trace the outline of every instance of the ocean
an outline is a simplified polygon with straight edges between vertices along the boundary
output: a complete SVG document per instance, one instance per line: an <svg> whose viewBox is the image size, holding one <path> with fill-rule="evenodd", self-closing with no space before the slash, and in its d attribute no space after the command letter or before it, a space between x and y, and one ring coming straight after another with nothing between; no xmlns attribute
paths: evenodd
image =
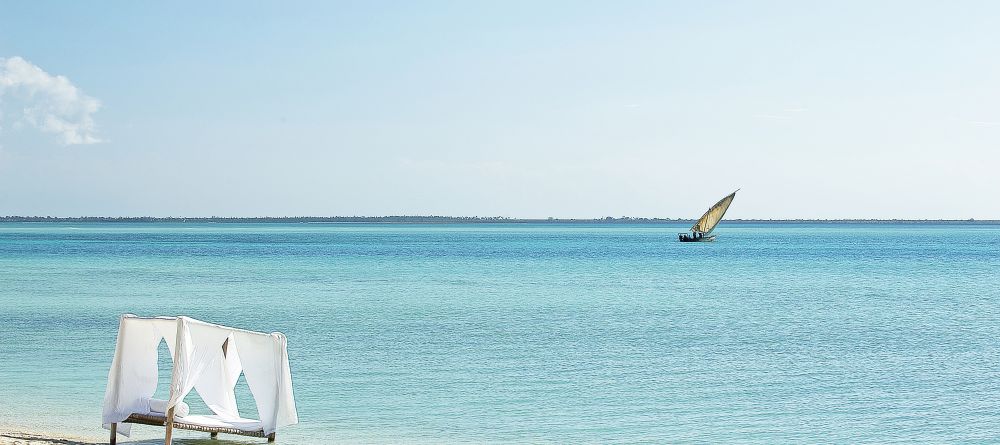
<svg viewBox="0 0 1000 445"><path fill-rule="evenodd" d="M101 407L120 314L183 315L235 327L286 334L300 424L278 431L278 444L357 443L1000 443L1000 226L924 224L721 224L716 243L678 243L675 235L686 227L661 224L435 224L0 223L0 427L53 431L107 440L101 424ZM240 384L240 405L245 417L255 415L246 386ZM162 438L163 428L136 426L137 438ZM205 410L193 392L187 399L194 411ZM205 433L180 432L182 438L205 438ZM169 357L161 354L161 368L169 370ZM263 442L222 435L235 442Z"/></svg>

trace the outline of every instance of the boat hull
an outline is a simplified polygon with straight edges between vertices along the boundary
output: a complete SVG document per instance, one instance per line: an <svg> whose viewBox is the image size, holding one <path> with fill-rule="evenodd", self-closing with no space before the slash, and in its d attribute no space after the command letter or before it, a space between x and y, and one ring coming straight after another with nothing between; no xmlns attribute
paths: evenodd
<svg viewBox="0 0 1000 445"><path fill-rule="evenodd" d="M682 233L677 235L680 242L711 242L715 241L716 235L698 236L693 236L686 233Z"/></svg>

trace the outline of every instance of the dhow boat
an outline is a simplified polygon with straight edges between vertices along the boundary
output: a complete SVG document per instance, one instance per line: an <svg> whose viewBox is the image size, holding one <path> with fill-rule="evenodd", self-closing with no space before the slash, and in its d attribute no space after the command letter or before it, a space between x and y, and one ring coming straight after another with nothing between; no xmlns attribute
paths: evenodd
<svg viewBox="0 0 1000 445"><path fill-rule="evenodd" d="M739 189L723 198L706 211L692 227L689 232L679 233L677 238L682 242L710 242L715 240L716 236L711 233L719 223L730 206L735 196Z"/></svg>

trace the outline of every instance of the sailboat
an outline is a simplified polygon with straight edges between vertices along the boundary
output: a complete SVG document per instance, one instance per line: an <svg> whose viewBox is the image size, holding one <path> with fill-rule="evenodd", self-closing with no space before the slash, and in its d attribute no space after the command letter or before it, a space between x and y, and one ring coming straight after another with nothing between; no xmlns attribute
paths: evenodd
<svg viewBox="0 0 1000 445"><path fill-rule="evenodd" d="M730 206L735 196L739 189L723 198L706 211L691 228L689 233L678 233L678 239L682 242L709 242L714 241L716 236L711 234L714 229L719 223Z"/></svg>

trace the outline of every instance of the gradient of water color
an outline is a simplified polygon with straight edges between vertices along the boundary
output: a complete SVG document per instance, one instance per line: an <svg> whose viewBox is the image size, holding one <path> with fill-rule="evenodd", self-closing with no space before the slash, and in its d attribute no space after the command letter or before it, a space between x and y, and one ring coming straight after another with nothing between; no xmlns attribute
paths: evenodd
<svg viewBox="0 0 1000 445"><path fill-rule="evenodd" d="M681 226L647 225L57 224L3 223L0 232L0 425L69 432L101 439L100 410L119 314L185 315L233 326L286 333L301 424L278 432L282 443L867 443L971 443L1000 441L1000 225L722 225L717 243L676 243ZM162 437L163 428L139 427L138 437ZM241 407L253 409L242 386Z"/></svg>

